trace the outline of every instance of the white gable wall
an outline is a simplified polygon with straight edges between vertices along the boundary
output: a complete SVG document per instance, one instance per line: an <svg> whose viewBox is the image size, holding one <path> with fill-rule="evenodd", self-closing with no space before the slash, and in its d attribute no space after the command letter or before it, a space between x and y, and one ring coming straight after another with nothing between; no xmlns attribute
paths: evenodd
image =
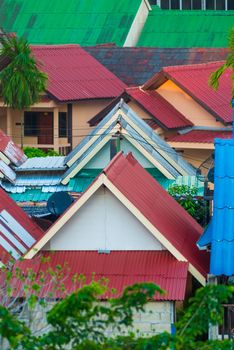
<svg viewBox="0 0 234 350"><path fill-rule="evenodd" d="M102 187L92 196L68 222L64 225L44 248L54 250L161 250L165 248L153 236L134 216L107 188Z"/></svg>

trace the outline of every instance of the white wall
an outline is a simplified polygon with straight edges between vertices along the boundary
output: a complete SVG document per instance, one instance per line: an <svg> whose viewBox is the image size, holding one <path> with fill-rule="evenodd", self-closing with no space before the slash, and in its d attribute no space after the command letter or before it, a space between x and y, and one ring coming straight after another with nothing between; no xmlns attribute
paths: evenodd
<svg viewBox="0 0 234 350"><path fill-rule="evenodd" d="M153 236L133 215L108 189L101 187L84 205L61 229L51 240L49 244L43 249L60 250L98 250L102 249L109 250L160 250L165 249Z"/></svg>

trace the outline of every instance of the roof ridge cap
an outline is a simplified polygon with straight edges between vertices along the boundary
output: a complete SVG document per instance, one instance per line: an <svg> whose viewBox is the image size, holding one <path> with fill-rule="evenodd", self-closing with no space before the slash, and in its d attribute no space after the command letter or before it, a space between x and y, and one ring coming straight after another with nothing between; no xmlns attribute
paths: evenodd
<svg viewBox="0 0 234 350"><path fill-rule="evenodd" d="M215 61L203 63L192 64L188 65L183 65L171 66L167 66L162 68L162 71L166 73L176 70L178 71L183 70L199 69L201 67L212 67L217 65L218 64L222 65L225 61L223 60L219 60L221 61Z"/></svg>

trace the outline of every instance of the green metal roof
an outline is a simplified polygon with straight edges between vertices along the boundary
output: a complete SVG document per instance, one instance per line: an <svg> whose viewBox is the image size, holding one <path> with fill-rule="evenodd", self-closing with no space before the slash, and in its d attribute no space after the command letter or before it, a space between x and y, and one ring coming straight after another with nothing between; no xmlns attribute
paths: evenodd
<svg viewBox="0 0 234 350"><path fill-rule="evenodd" d="M197 177L193 176L180 176L175 180L170 180L165 177L158 169L154 168L145 168L155 180L160 183L162 187L167 190L171 185L175 184L182 185L186 185L198 188L198 195L202 196L204 191L204 182L200 181ZM91 183L100 173L103 169L85 169L80 172L77 176L70 180L67 191L77 193L83 193ZM9 196L17 202L47 202L49 198L54 192L42 192L42 190L37 188L38 189L28 189L22 193L12 193L8 192ZM55 188L56 191L56 185Z"/></svg>
<svg viewBox="0 0 234 350"><path fill-rule="evenodd" d="M227 40L230 30L234 25L234 11L209 11L195 10L191 11L165 10L160 9L156 6L152 6L152 11L150 12L138 42L137 46L145 46L167 48L211 47L227 47Z"/></svg>
<svg viewBox="0 0 234 350"><path fill-rule="evenodd" d="M123 45L142 0L64 0L0 0L0 19L1 27L7 32L16 32L18 36L23 36L27 37L28 41L33 44L63 44L76 43L85 46L112 42L121 46Z"/></svg>

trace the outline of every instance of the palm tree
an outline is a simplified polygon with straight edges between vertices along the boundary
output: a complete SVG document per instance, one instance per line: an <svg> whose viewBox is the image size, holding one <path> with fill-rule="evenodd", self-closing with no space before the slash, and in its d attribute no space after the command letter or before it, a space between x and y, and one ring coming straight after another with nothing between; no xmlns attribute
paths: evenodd
<svg viewBox="0 0 234 350"><path fill-rule="evenodd" d="M30 46L24 38L18 38L14 36L9 36L5 35L0 38L0 56L6 57L8 64L0 73L0 93L3 98L5 104L10 107L21 111L21 146L23 149L24 125L24 117L23 110L28 107L39 101L41 92L45 91L47 78L46 74L42 72L38 69L36 60L31 53Z"/></svg>
<svg viewBox="0 0 234 350"><path fill-rule="evenodd" d="M234 26L231 30L229 37L229 43L228 47L230 51L230 52L227 57L225 63L219 67L216 71L211 74L209 81L209 85L213 87L216 91L218 89L219 85L219 80L225 70L230 69L232 70L232 77L231 75L232 83L232 104L234 100L234 53Z"/></svg>

